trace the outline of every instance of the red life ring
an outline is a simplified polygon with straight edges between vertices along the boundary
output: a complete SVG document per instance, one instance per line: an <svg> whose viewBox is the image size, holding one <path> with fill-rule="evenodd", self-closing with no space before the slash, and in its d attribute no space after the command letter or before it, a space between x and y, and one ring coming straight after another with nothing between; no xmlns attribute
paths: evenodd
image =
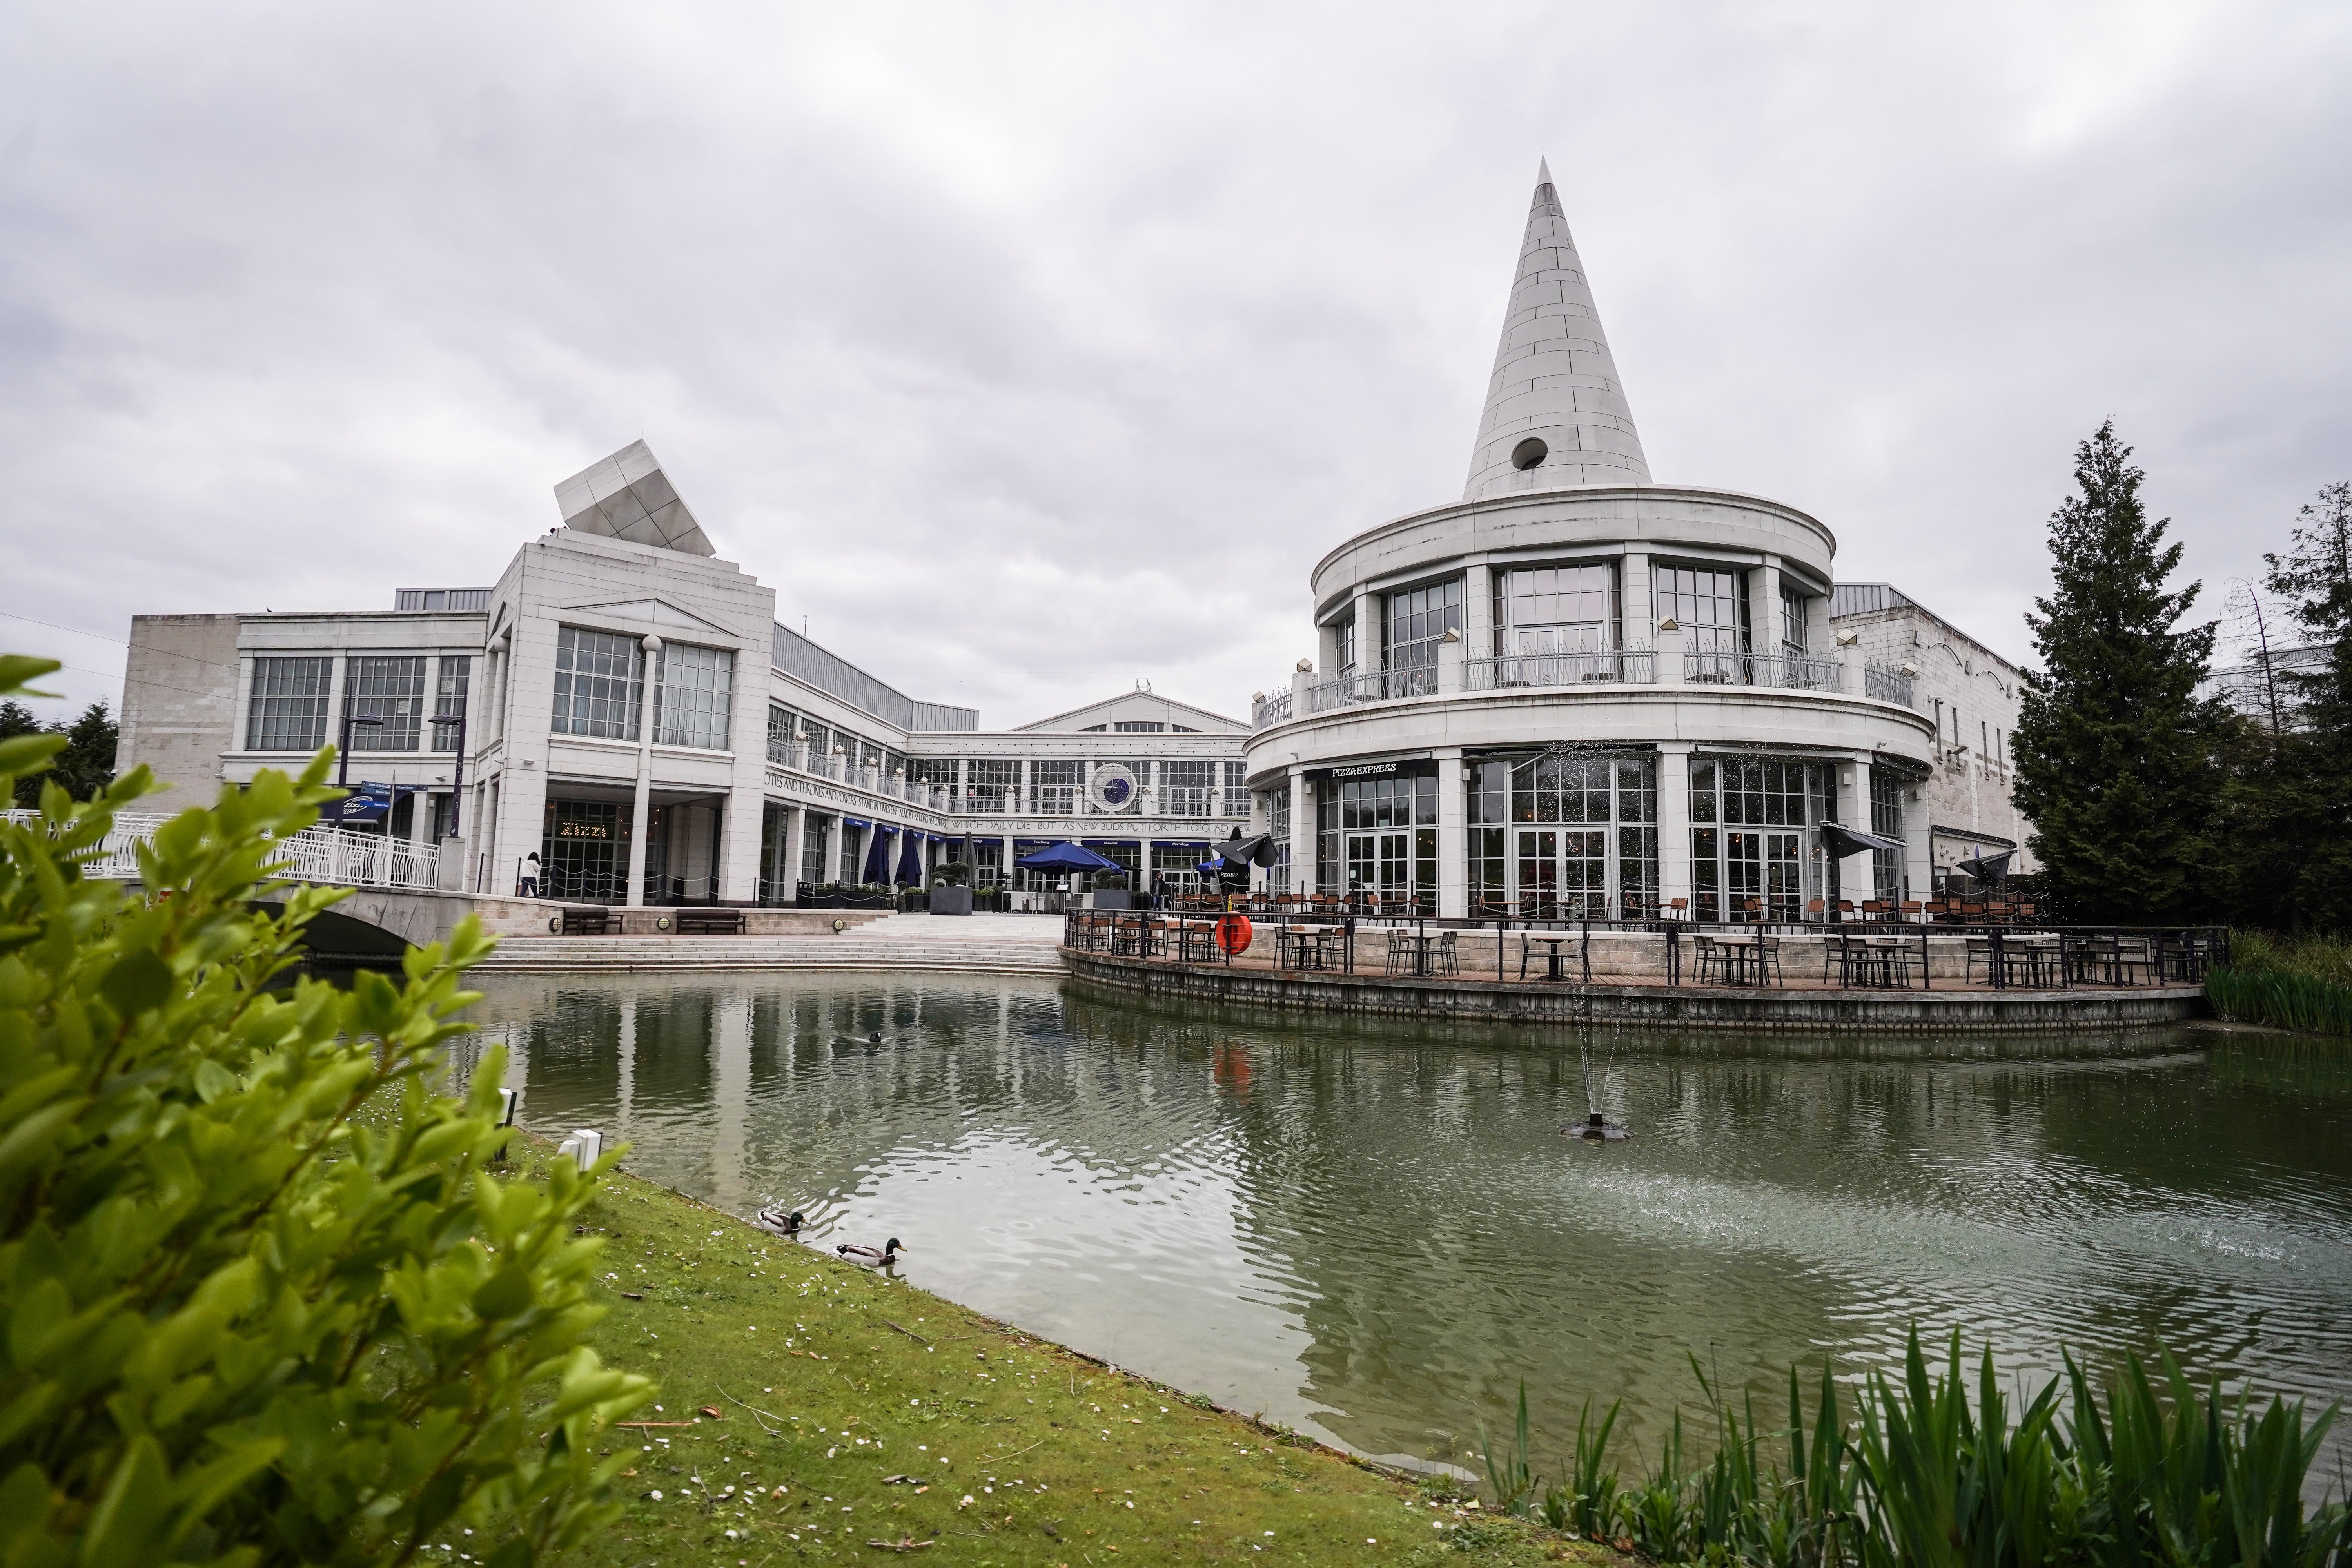
<svg viewBox="0 0 2352 1568"><path fill-rule="evenodd" d="M1246 951L1251 944L1254 935L1252 923L1246 916L1227 912L1215 924L1214 938L1221 950L1229 955L1237 955Z"/></svg>

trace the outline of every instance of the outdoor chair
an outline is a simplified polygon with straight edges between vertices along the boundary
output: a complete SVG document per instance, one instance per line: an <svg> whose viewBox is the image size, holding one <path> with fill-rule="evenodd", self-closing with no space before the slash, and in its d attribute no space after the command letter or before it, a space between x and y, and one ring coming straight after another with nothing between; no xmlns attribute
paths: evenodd
<svg viewBox="0 0 2352 1568"><path fill-rule="evenodd" d="M1826 902L1821 899L1812 899L1806 903L1806 918L1816 922L1826 921Z"/></svg>
<svg viewBox="0 0 2352 1568"><path fill-rule="evenodd" d="M1458 975L1460 972L1457 947L1458 931L1447 930L1440 937L1434 955L1434 968L1436 973L1447 975Z"/></svg>
<svg viewBox="0 0 2352 1568"><path fill-rule="evenodd" d="M1698 983L1702 984L1715 984L1723 962L1723 955L1714 937L1700 933L1694 936Z"/></svg>
<svg viewBox="0 0 2352 1568"><path fill-rule="evenodd" d="M1898 908L1902 920L1907 923L1919 923L1924 914L1923 906L1919 900L1904 900Z"/></svg>
<svg viewBox="0 0 2352 1568"><path fill-rule="evenodd" d="M1781 968L1780 958L1781 938L1774 934L1757 938L1757 978L1759 984L1785 985L1785 975Z"/></svg>

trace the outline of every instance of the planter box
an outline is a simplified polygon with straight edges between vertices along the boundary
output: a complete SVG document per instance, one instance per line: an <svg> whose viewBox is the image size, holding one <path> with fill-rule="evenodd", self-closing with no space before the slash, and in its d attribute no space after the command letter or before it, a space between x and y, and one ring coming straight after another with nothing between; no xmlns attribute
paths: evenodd
<svg viewBox="0 0 2352 1568"><path fill-rule="evenodd" d="M1090 893L1091 908L1099 910L1127 910L1134 908L1132 891L1129 889L1100 889Z"/></svg>
<svg viewBox="0 0 2352 1568"><path fill-rule="evenodd" d="M935 915L971 915L973 906L972 890L968 887L940 886L929 889L929 912Z"/></svg>

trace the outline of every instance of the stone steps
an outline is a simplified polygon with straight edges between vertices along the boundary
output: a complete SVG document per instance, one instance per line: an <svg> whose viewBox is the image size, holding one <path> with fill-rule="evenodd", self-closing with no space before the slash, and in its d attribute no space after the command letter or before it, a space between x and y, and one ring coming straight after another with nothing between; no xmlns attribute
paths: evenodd
<svg viewBox="0 0 2352 1568"><path fill-rule="evenodd" d="M502 971L538 970L592 971L825 969L921 970L1059 974L1064 967L1059 948L1046 943L1006 942L941 942L906 937L887 938L845 934L809 937L506 937L481 969Z"/></svg>

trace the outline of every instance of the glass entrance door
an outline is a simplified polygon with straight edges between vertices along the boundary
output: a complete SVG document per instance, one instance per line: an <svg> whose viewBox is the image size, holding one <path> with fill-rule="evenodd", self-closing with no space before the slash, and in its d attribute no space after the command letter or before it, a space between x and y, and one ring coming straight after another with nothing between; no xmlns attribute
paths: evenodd
<svg viewBox="0 0 2352 1568"><path fill-rule="evenodd" d="M1522 918L1539 920L1608 919L1614 906L1610 883L1607 829L1521 829L1517 836L1517 884Z"/></svg>
<svg viewBox="0 0 2352 1568"><path fill-rule="evenodd" d="M1351 894L1379 894L1385 900L1410 898L1413 890L1412 857L1410 851L1411 834L1403 832L1350 834L1347 844L1349 889Z"/></svg>
<svg viewBox="0 0 2352 1568"><path fill-rule="evenodd" d="M1727 920L1792 921L1800 920L1804 905L1802 834L1791 831L1732 831L1726 835Z"/></svg>

